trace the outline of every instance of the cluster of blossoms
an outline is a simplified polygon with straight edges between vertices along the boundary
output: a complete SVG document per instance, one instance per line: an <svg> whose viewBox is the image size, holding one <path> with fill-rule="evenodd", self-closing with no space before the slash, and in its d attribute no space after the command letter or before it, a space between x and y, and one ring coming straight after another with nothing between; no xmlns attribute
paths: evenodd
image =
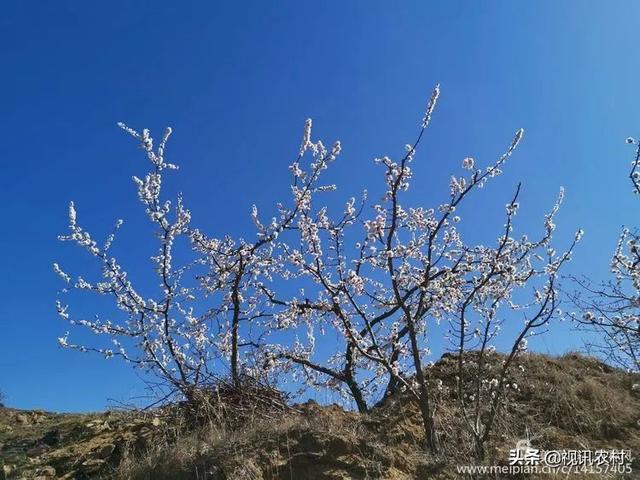
<svg viewBox="0 0 640 480"><path fill-rule="evenodd" d="M477 411L464 413L479 441L485 441L492 425L482 425L480 419L495 417L505 387L508 370L517 356L526 350L526 338L536 333L550 321L558 304L556 281L558 270L568 259L581 234L560 254L551 247L555 216L563 197L562 192L544 221L542 235L536 240L513 237L513 218L517 212L519 187L506 209L506 222L495 246L471 245L463 241L456 225L461 218L454 214L469 195L498 174L523 137L520 129L504 154L493 165L481 170L470 157L462 163L468 175L452 178L449 199L437 208L403 208L400 195L409 188L412 175L411 165L439 94L436 89L428 106L424 123L417 140L397 162L386 156L375 161L384 168L385 191L381 203L371 206L371 216L367 218L364 209L355 210L353 198L342 216L330 221L325 206L303 211L292 228L297 248L293 249L282 243L280 278L306 287L304 299L286 298L277 292L269 292L272 303L280 308L274 328L285 326L295 333L312 324L332 341L321 342L316 339L303 347L297 334L293 349L281 344L271 346L274 357L289 369L299 369L311 386L328 388L353 399L360 411L367 411L369 403L400 390L408 392L416 398L421 406L428 437L434 442L431 397L424 367L428 353L428 334L430 327L446 320L453 350L457 351L461 370L467 368L465 357L471 350L481 352L474 378L490 387L473 394ZM526 319L513 339L513 347L495 381L487 383L484 358L495 350L494 343L504 321L515 316ZM460 398L469 398L468 391L478 388L460 381ZM329 356L325 353L329 343L337 347ZM314 345L323 345L323 350L315 352ZM525 288L534 292L525 299Z"/></svg>
<svg viewBox="0 0 640 480"><path fill-rule="evenodd" d="M598 332L600 341L591 347L596 351L600 351L606 359L622 367L632 371L640 371L640 234L627 228L623 228L609 266L614 279L601 285L594 285L585 279L575 279L581 288L573 297L574 303L582 310L582 314L570 313L570 317L578 323L593 328ZM640 146L636 140L630 137L625 142L637 146L629 175L635 195L640 193Z"/></svg>
<svg viewBox="0 0 640 480"><path fill-rule="evenodd" d="M97 351L107 358L119 356L141 368L156 373L174 388L188 394L187 385L199 382L205 373L211 340L206 325L196 318L190 305L194 301L193 289L182 286L182 278L189 265L177 268L172 264L174 244L181 237L189 236L191 216L179 197L173 209L170 201L161 200L162 173L178 167L165 161L164 150L172 129L167 129L156 149L148 130L139 133L123 124L119 124L125 131L139 141L151 165L151 169L143 179L133 178L138 188L138 197L149 219L156 228L159 245L158 252L152 259L159 288L157 296L148 298L139 292L120 263L110 252L117 231L124 222L118 220L113 231L102 244L98 244L87 231L78 225L74 202L69 205L69 234L59 236L60 240L74 242L85 249L100 263L101 279L91 283L79 276L75 282L55 263L54 270L67 283L71 283L77 289L112 297L118 310L113 319L103 319L97 315L91 320L72 316L67 305L57 300L58 315L72 324L81 326L96 334L108 337L110 346L91 347L70 342L67 334L59 339L61 346L87 351Z"/></svg>
<svg viewBox="0 0 640 480"><path fill-rule="evenodd" d="M192 225L191 216L179 196L175 205L161 198L163 172L177 167L164 161L164 151L171 129L167 130L156 150L148 130L139 133L124 125L120 126L139 141L152 167L143 179L134 177L140 201L156 230L160 248L153 260L160 287L159 296L148 299L139 293L118 261L109 252L114 234L101 246L77 224L75 205L69 208L69 234L60 237L86 248L101 263L102 279L94 284L77 277L74 287L113 297L123 316L112 320L74 319L66 305L57 303L60 317L111 339L110 348L85 347L71 343L66 335L59 340L64 347L98 351L106 356L120 356L159 375L186 397L228 366L231 377L275 375L332 391L352 400L360 411L366 411L372 402L398 391L406 391L419 402L429 447L437 449L432 390L425 358L430 354L428 338L432 326L443 324L458 362L458 391L463 415L479 446L486 440L506 387L516 388L508 380L508 371L515 358L526 350L526 339L546 325L557 310L556 276L582 234L561 254L550 246L562 194L545 219L541 235L536 240L512 235L520 185L506 207L505 224L494 245L471 244L463 239L458 228L460 207L474 192L498 175L521 141L524 130L518 130L505 152L490 166L481 169L471 156L462 160L463 174L451 177L448 199L435 208L403 207L400 202L413 177L411 166L441 93L437 86L429 100L417 139L397 161L385 156L375 161L384 172L384 193L379 203L367 207L366 192L359 203L352 197L335 217L316 198L336 186L320 184L321 175L341 153L340 141L329 148L313 138L311 119L306 122L298 158L289 167L292 176L290 205L277 204L277 216L264 223L255 205L250 213L256 232L254 240L210 237ZM496 370L487 367L503 322L516 316L525 320L511 340L507 360ZM173 265L173 249L181 236L191 248L192 260L181 267ZM56 264L54 269L68 285L73 279ZM195 272L191 283L185 280L187 272Z"/></svg>
<svg viewBox="0 0 640 480"><path fill-rule="evenodd" d="M55 303L59 316L66 321L109 339L100 346L87 346L70 342L68 333L58 339L61 346L82 351L96 351L107 358L118 356L162 378L168 387L188 397L198 387L207 383L221 373L221 364L227 365L233 379L238 381L243 373L255 370L255 356L250 353L258 351L259 339L265 333L264 324L257 325L256 319L269 317L264 286L277 266L274 251L278 236L303 212L309 210L311 195L333 187L317 185L320 174L339 155L341 148L338 141L329 152L321 142L310 142L311 121L307 120L300 155L290 168L294 176L292 186L293 200L289 208L278 204L278 217L265 224L260 220L256 206L252 208L251 216L256 228L256 240L212 238L191 225L191 216L179 195L174 208L171 201L161 198L164 171L178 169L176 165L166 162L164 152L172 129L167 129L156 149L148 129L140 133L121 123L120 127L139 142L150 163L150 171L142 178L132 177L137 187L139 200L156 231L159 246L157 255L151 256L160 292L154 298L140 293L121 264L110 252L117 231L124 223L118 220L113 231L101 245L88 232L78 225L75 205L71 201L68 212L69 234L59 236L60 240L74 242L98 260L102 279L92 283L78 276L75 282L56 262L52 267L65 283L77 289L112 297L120 313L105 321L99 316L89 319L73 317L69 307L60 299ZM174 265L174 247L183 238L192 252L190 261L178 266ZM307 170L300 168L300 161L308 149L315 159ZM61 290L62 295L69 293L69 288ZM243 348L248 350L247 356L240 353ZM196 272L187 279L187 272Z"/></svg>

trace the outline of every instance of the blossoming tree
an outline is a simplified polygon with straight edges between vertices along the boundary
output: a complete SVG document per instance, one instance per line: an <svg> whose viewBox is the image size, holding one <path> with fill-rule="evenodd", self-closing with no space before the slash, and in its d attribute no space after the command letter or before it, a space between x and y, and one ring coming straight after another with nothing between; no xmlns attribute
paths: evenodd
<svg viewBox="0 0 640 480"><path fill-rule="evenodd" d="M476 453L480 459L484 457L484 447L490 435L497 415L508 389L518 389L517 383L509 382L509 372L518 356L527 349L527 338L541 333L558 311L560 300L557 287L558 273L563 264L568 261L575 246L582 236L582 231L577 231L573 241L564 252L559 253L550 245L555 227L554 218L565 194L562 190L550 213L545 217L543 233L537 240L530 240L526 235L518 239L512 236L514 217L518 208L517 200L520 190L519 184L512 201L506 205L506 219L503 233L499 236L495 247L475 247L468 259L473 267L469 268L451 323L450 336L457 354L457 395L464 422L472 436ZM496 340L499 336L504 322L522 317L523 322L510 339L504 338L509 346L505 360L497 364L492 359Z"/></svg>
<svg viewBox="0 0 640 480"><path fill-rule="evenodd" d="M543 236L534 241L512 238L512 227L520 185L511 203L507 204L506 224L495 247L469 244L463 241L456 225L462 220L456 211L470 195L497 175L522 138L523 131L519 130L505 153L493 164L481 169L471 157L463 160L466 175L451 177L449 198L436 208L404 208L401 199L413 176L411 166L440 94L438 86L430 99L417 139L398 162L384 156L376 161L383 167L386 190L381 203L373 205L371 216L352 197L336 219L331 219L326 206L312 207L311 202L302 209L295 225L296 240L281 243L282 277L306 287L299 297L284 298L275 290L264 289L273 305L282 309L273 316L272 330L306 328L306 342L297 338L293 345L275 344L266 349L272 361L280 361L284 368L297 370L311 386L334 389L352 397L360 411L367 411L370 400L402 390L409 392L419 404L429 448L436 451L438 443L433 415L433 396L425 367L429 328L444 319L451 324L450 336L459 355L460 379L468 350L480 349L476 378L480 381L487 375L482 356L492 347L500 325L506 317L517 315L527 318L491 391L489 404L484 401L485 390L476 385L475 414L471 414L466 403L462 403L463 412L480 450L488 436L502 397L507 372L529 336L549 322L557 304L555 280L560 266L569 259L573 245L560 255L550 247L555 217L561 198L546 218ZM316 352L317 332L326 337L339 338L338 347L329 356ZM514 291L533 287L533 298L519 302L514 301ZM486 425L481 425L482 412L487 404L491 413ZM458 390L462 400L468 387L460 380ZM360 238L350 246L349 239Z"/></svg>
<svg viewBox="0 0 640 480"><path fill-rule="evenodd" d="M397 161L385 156L376 160L384 174L384 194L380 202L369 205L366 197L349 199L337 217L318 200L321 193L336 187L320 184L320 177L341 152L339 141L330 148L312 137L312 120L307 121L299 154L290 167L292 200L277 205L277 216L265 224L254 206L251 214L256 230L255 238L211 237L192 225L191 215L179 196L175 207L161 195L165 171L178 168L165 161L165 147L171 131L167 130L156 149L147 129L139 133L124 125L120 126L141 144L151 167L144 179L134 178L141 204L155 229L159 247L153 260L160 291L154 298L142 294L110 251L115 232L101 245L79 225L74 204L69 206L69 233L59 238L76 243L97 259L102 278L91 283L80 276L73 279L55 263L54 268L64 281L77 289L111 297L120 313L112 318L76 318L60 299L56 305L60 317L110 340L113 346L89 346L69 341L67 334L59 339L62 346L122 358L159 376L173 390L189 398L226 371L238 385L244 374L252 378L273 375L278 379L302 380L312 387L337 391L352 399L362 413L375 401L402 390L413 397L419 407L428 448L438 450L433 387L427 365L432 327L442 322L449 327L448 337L458 358L458 393L462 413L480 451L503 399L508 370L530 336L549 323L557 304L555 280L559 269L569 258L575 242L559 255L550 245L560 199L547 217L540 239L514 238L512 231L520 185L506 207L506 222L493 247L465 242L459 230L460 208L471 195L497 176L522 139L523 131L519 129L505 152L493 163L481 169L471 157L462 160L464 174L451 177L448 198L435 208L403 207L403 196L414 176L411 167L441 93L437 86L430 98L416 139ZM493 347L501 324L516 314L526 322L512 340L509 354L499 373L488 371L484 358ZM174 251L179 243L190 245L191 259L177 266ZM526 287L534 293L529 300L515 293ZM468 381L470 364L476 373Z"/></svg>
<svg viewBox="0 0 640 480"><path fill-rule="evenodd" d="M149 219L156 229L156 237L159 243L158 254L152 258L160 287L159 296L147 298L137 289L120 263L110 252L116 231L101 245L78 224L76 208L73 202L69 206L69 233L58 237L63 241L75 242L98 260L102 279L90 283L80 275L74 280L56 263L53 268L65 282L75 289L112 297L121 315L104 320L99 315L91 319L73 317L68 306L58 299L57 308L59 316L75 325L87 328L95 334L108 337L113 345L96 347L70 342L68 333L58 340L63 347L100 353L107 358L117 356L160 377L170 389L190 398L198 388L211 382L228 365L232 382L237 383L250 367L239 352L243 348L253 349L258 348L263 330L251 328L254 321L268 316L261 287L263 281L276 266L272 252L279 233L290 225L311 194L324 188L316 185L323 170L340 152L339 141L329 153L322 146L322 156L305 172L300 169L298 158L291 166L295 178L291 208L278 204L278 216L267 225L261 224L255 205L251 214L257 230L256 240L210 237L191 225L191 216L179 196L174 209L171 202L162 198L162 185L165 172L178 167L165 161L165 148L172 129L167 129L156 150L148 129L140 133L120 123L121 128L139 141L152 168L143 179L133 177L138 189L138 197ZM194 252L192 260L182 265L174 265L174 248L179 240L186 240ZM200 288L184 279L189 274L196 278ZM115 230L120 228L124 221L118 220ZM196 306L203 311L199 314L194 313ZM310 131L310 121L305 130Z"/></svg>
<svg viewBox="0 0 640 480"><path fill-rule="evenodd" d="M582 311L582 315L574 314L572 316L575 321L596 331L599 341L590 346L604 355L607 360L632 371L640 371L640 233L625 227L621 233L610 264L613 279L597 286L585 279L576 279L581 289L572 296L573 301ZM632 161L629 175L633 188L633 193L640 196L640 143L629 136L627 143L636 146L635 156Z"/></svg>

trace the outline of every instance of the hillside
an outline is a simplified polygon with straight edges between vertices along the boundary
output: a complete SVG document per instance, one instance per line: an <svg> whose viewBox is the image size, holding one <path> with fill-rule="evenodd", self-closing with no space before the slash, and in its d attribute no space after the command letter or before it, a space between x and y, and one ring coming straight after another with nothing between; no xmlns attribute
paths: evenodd
<svg viewBox="0 0 640 480"><path fill-rule="evenodd" d="M108 412L96 414L61 414L0 408L0 479L46 480L50 479L195 480L205 479L254 480L439 479L466 478L456 473L455 465L472 465L468 435L464 431L452 390L455 380L454 357L444 357L429 369L433 382L442 381L437 416L446 451L436 458L422 451L422 432L416 406L402 395L389 399L366 415L345 411L337 406L321 406L313 402L297 405L290 411L261 415L247 420L244 426L224 426L221 422L211 421L194 428L187 425L174 408L143 412ZM616 449L632 450L634 456L640 452L640 391L632 386L640 382L640 377L613 368L594 359L572 354L557 358L528 354L521 358L510 379L518 387L512 391L489 446L486 465L505 465L517 441L528 438L535 447L544 450L577 450ZM569 478L640 478L640 461L632 464L635 472L626 476L586 475L574 474ZM547 478L541 476L504 478Z"/></svg>

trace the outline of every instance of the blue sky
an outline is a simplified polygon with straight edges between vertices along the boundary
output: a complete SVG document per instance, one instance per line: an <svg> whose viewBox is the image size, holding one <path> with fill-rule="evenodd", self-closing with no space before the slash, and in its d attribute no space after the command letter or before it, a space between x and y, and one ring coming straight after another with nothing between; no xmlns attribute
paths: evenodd
<svg viewBox="0 0 640 480"><path fill-rule="evenodd" d="M250 232L249 208L255 201L264 211L288 193L287 167L299 146L304 118L314 118L314 134L329 141L341 139L344 153L331 173L344 199L382 180L371 159L385 154L398 155L404 144L414 139L428 94L438 81L443 91L432 125L415 164L415 179L407 201L432 206L444 198L450 174L459 171L461 159L470 155L485 166L504 150L519 127L525 128L525 139L502 177L474 198L465 220L467 234L491 241L516 182L524 181L517 232L536 233L561 184L568 190L565 205L558 219L560 246L579 226L587 232L569 270L603 279L621 224L637 224L637 211L626 175L632 152L623 140L638 132L640 58L637 47L638 2L552 1L425 2L332 1L322 2L66 2L6 1L0 19L0 133L0 214L3 225L0 240L0 386L12 406L72 411L102 409L109 399L125 401L140 392L140 381L126 365L59 349L55 339L68 328L55 314L54 300L60 284L50 265L59 260L70 272L91 272L88 258L55 238L65 230L67 202L75 199L81 223L102 237L118 217L126 220L119 257L133 271L149 267L150 247L130 176L144 173L144 158L133 142L116 127L117 120L158 131L170 124L175 131L167 155L182 167L171 179L171 190L182 190L198 224L213 234ZM533 344L538 350L555 353L581 347L580 335L562 326Z"/></svg>

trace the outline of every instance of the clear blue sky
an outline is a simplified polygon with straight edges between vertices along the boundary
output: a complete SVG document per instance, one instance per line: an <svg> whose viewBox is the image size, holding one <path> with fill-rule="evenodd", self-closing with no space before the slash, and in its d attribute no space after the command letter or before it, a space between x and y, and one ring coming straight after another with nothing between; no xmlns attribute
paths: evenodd
<svg viewBox="0 0 640 480"><path fill-rule="evenodd" d="M124 401L140 391L140 382L126 365L57 348L56 338L68 328L55 314L54 299L60 284L50 265L59 260L70 272L91 272L87 257L55 239L65 229L67 201L76 200L81 222L101 237L118 217L126 218L120 253L129 269L149 268L149 246L130 175L144 173L144 159L134 143L115 126L117 120L158 131L168 124L175 128L168 156L182 168L171 180L171 189L182 190L198 224L213 233L250 231L249 208L254 201L265 209L287 194L287 167L298 147L305 117L314 118L315 133L328 141L342 139L344 153L332 173L344 198L382 180L371 159L382 154L397 155L414 136L432 85L440 81L443 93L432 126L415 165L416 177L408 201L433 205L443 198L450 174L459 170L461 159L469 155L486 165L507 146L517 128L526 128L524 142L500 179L474 198L464 229L475 238L493 239L505 205L517 181L524 181L517 231L536 233L561 184L568 193L559 221L558 241L566 242L576 227L587 231L570 269L602 279L621 224L640 224L626 173L632 153L623 138L640 133L640 57L637 49L639 2L553 1L384 2L366 1L288 2L156 2L4 1L0 18L0 139L0 217L0 386L12 406L72 411L104 408L109 397ZM557 353L580 346L580 336L563 327L533 344L536 349Z"/></svg>

